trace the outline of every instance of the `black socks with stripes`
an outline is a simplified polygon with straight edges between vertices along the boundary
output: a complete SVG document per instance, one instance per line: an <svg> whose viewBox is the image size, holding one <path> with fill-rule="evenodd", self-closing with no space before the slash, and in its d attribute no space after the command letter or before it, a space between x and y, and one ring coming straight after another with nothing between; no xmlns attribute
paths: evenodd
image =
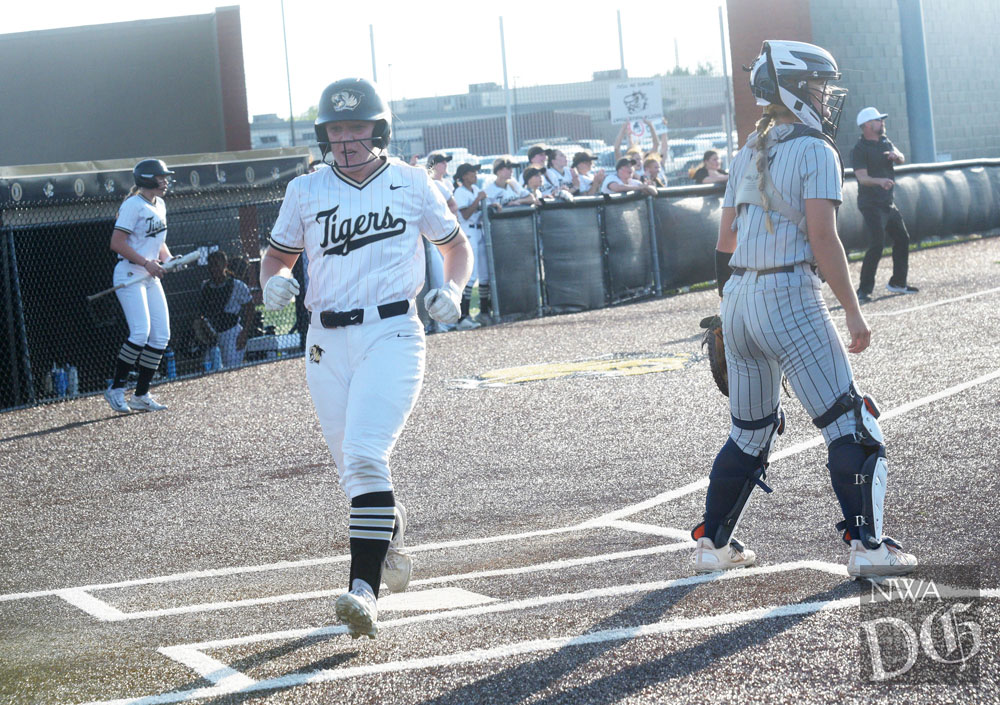
<svg viewBox="0 0 1000 705"><path fill-rule="evenodd" d="M140 396L147 394L152 379L159 366L164 350L153 348L149 346L141 347L127 340L122 346L117 357L112 388L124 388L130 372L138 361L139 371L135 395Z"/></svg>
<svg viewBox="0 0 1000 705"><path fill-rule="evenodd" d="M395 521L394 509L395 504L393 491L368 493L352 498L351 505L349 530L351 557L351 567L348 585L352 585L355 578L359 578L370 584L377 599L381 580L382 563L385 559L393 533Z"/></svg>
<svg viewBox="0 0 1000 705"><path fill-rule="evenodd" d="M157 370L164 351L163 349L156 349L146 345L139 357L138 362L139 370L136 388L134 394L137 396L145 396L148 392L150 383L154 374Z"/></svg>
<svg viewBox="0 0 1000 705"><path fill-rule="evenodd" d="M129 373L133 368L140 355L143 351L143 347L133 344L127 340L122 346L117 357L112 388L124 388Z"/></svg>

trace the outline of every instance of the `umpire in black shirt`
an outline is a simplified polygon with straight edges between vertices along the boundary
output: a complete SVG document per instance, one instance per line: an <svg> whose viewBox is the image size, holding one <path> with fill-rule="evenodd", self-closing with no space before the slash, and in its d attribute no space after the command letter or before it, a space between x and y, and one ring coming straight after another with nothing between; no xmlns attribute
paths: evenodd
<svg viewBox="0 0 1000 705"><path fill-rule="evenodd" d="M863 261L857 295L861 303L870 302L875 283L875 276L887 234L892 238L893 272L886 287L891 292L907 294L916 293L918 289L907 284L909 237L900 212L893 203L894 165L903 163L905 158L885 135L885 115L872 107L866 107L857 115L857 123L863 133L851 154L854 171L858 184L858 206L863 216L870 243Z"/></svg>

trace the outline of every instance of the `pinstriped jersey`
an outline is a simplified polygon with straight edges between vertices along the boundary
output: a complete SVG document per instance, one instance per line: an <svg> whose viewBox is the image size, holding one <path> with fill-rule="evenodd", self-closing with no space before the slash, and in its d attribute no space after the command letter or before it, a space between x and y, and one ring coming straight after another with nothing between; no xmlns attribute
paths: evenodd
<svg viewBox="0 0 1000 705"><path fill-rule="evenodd" d="M156 196L154 202L147 201L141 194L136 193L124 200L119 208L114 228L128 233L127 244L146 259L156 259L167 234L165 201L161 198Z"/></svg>
<svg viewBox="0 0 1000 705"><path fill-rule="evenodd" d="M278 251L295 254L305 251L308 257L309 284L305 300L307 309L343 311L414 298L423 284L425 271L424 252L420 235L437 245L445 244L458 235L459 228L440 191L434 186L425 170L389 158L362 182L356 182L335 167L298 176L290 182L269 239L269 245Z"/></svg>
<svg viewBox="0 0 1000 705"><path fill-rule="evenodd" d="M794 210L805 213L805 199L826 199L842 202L841 170L838 155L826 141L815 137L802 136L772 145L768 153L770 176L776 189ZM745 204L739 208L733 228L738 231L737 246L730 261L730 266L758 270L802 263L815 264L815 259L805 231L775 210L769 211L774 233L767 232L764 208L755 204ZM757 152L752 146L753 136L739 152L733 162L722 207L734 207L738 189L746 169L756 169ZM778 140L792 131L792 124L782 124L771 129Z"/></svg>

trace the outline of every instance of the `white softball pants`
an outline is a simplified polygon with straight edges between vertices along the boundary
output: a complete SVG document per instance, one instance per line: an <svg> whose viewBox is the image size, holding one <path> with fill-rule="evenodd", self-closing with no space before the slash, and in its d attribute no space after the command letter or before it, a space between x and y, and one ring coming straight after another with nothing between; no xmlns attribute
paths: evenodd
<svg viewBox="0 0 1000 705"><path fill-rule="evenodd" d="M169 316L165 294L160 280L153 276L144 281L115 291L129 326L129 333L128 341L141 348L147 345L160 350L165 349L170 337ZM113 283L116 286L147 273L142 267L123 260L118 262L114 270Z"/></svg>
<svg viewBox="0 0 1000 705"><path fill-rule="evenodd" d="M425 342L422 325L413 306L408 314L330 330L311 324L307 335L305 363L307 382L326 441L337 465L340 485L349 498L372 492L393 491L389 464L389 456L418 397L424 373Z"/></svg>

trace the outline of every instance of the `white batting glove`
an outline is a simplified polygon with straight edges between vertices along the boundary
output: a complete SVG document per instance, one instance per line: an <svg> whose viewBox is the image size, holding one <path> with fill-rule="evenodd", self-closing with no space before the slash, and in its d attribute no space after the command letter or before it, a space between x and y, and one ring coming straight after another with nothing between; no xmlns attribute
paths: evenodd
<svg viewBox="0 0 1000 705"><path fill-rule="evenodd" d="M430 317L445 324L454 324L460 319L460 311L461 291L454 282L449 282L445 287L430 290L426 295L424 301L425 307Z"/></svg>
<svg viewBox="0 0 1000 705"><path fill-rule="evenodd" d="M293 278L275 275L268 280L263 291L263 300L266 310L275 311L282 310L299 292L300 288L298 282Z"/></svg>

